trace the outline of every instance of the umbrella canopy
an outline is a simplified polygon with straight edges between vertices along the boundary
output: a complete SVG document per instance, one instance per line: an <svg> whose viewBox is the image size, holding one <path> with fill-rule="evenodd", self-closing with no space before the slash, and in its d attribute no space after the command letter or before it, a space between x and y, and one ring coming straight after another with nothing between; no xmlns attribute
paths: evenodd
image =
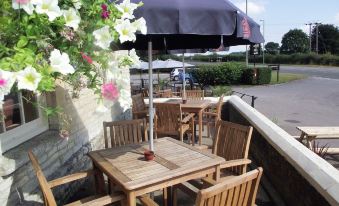
<svg viewBox="0 0 339 206"><path fill-rule="evenodd" d="M153 49L158 50L188 49L201 48L218 48L222 42L225 46L242 45L253 43L262 43L264 40L260 32L260 26L256 23L239 9L227 0L161 0L143 0L144 5L135 11L136 18L144 17L147 23L147 35L137 34L137 41L125 43L121 46L126 49L135 48L141 50L147 50L147 43L151 38ZM132 0L130 1L138 4L141 0Z"/></svg>

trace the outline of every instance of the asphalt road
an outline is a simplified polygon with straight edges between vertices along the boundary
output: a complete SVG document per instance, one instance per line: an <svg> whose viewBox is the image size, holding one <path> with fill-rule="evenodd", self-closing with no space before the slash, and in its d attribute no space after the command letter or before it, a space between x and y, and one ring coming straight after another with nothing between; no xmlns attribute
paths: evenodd
<svg viewBox="0 0 339 206"><path fill-rule="evenodd" d="M326 67L316 66L312 67L308 66L281 66L281 67L280 71L283 73L290 73L301 74L305 74L312 77L320 77L334 79L339 79L339 67Z"/></svg>

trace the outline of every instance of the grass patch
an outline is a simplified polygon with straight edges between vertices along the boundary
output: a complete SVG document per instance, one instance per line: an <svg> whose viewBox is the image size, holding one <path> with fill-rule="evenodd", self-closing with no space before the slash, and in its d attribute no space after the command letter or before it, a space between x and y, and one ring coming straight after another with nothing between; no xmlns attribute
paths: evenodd
<svg viewBox="0 0 339 206"><path fill-rule="evenodd" d="M275 84L286 83L292 81L306 78L306 75L300 74L284 73L280 73L279 76L279 82L277 82L277 71L272 71L271 81L270 84Z"/></svg>
<svg viewBox="0 0 339 206"><path fill-rule="evenodd" d="M215 97L219 97L223 94L226 95L230 95L230 94L232 90L231 86L225 85L219 85L217 86L213 86L212 89L212 95Z"/></svg>

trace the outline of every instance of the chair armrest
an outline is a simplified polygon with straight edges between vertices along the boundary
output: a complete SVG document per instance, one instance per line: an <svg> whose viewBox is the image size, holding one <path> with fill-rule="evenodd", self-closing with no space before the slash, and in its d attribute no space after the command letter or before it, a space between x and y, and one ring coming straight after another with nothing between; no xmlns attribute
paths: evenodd
<svg viewBox="0 0 339 206"><path fill-rule="evenodd" d="M186 123L190 121L192 119L193 119L195 114L194 113L190 113L186 116L184 117L186 118L182 119L182 123Z"/></svg>
<svg viewBox="0 0 339 206"><path fill-rule="evenodd" d="M71 182L87 177L91 176L91 175L95 174L95 171L93 170L89 170L87 171L76 173L59 178L49 181L48 183L51 188L61 185Z"/></svg>
<svg viewBox="0 0 339 206"><path fill-rule="evenodd" d="M220 167L221 169L226 168L237 166L246 165L251 163L251 160L247 159L239 159L235 160L226 161L223 163L221 163Z"/></svg>
<svg viewBox="0 0 339 206"><path fill-rule="evenodd" d="M203 115L212 116L218 117L217 116L217 114L212 112L203 112Z"/></svg>
<svg viewBox="0 0 339 206"><path fill-rule="evenodd" d="M143 206L160 206L155 202L147 195L143 195L139 197L138 198Z"/></svg>

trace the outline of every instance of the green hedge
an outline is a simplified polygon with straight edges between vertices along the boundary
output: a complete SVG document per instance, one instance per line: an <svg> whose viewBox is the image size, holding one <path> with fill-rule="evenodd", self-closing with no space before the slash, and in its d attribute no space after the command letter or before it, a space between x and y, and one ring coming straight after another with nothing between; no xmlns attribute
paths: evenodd
<svg viewBox="0 0 339 206"><path fill-rule="evenodd" d="M251 68L246 69L243 71L242 78L242 83L249 84L259 84L257 85L265 84L269 84L271 80L271 75L272 71L270 68L264 67L257 67L256 70L257 70L257 74L255 78L254 74L255 76L255 69Z"/></svg>
<svg viewBox="0 0 339 206"><path fill-rule="evenodd" d="M207 85L212 85L210 86L219 85L223 85L236 84L240 82L241 80L242 75L243 71L246 67L245 64L232 62L229 62L225 63L209 65L203 65L199 66L199 69L196 69L191 71L192 75L196 80L202 88Z"/></svg>
<svg viewBox="0 0 339 206"><path fill-rule="evenodd" d="M202 65L197 69L192 70L191 73L193 77L202 89L206 86L227 85L244 83L247 84L269 84L271 79L271 69L264 67L257 68L257 74L254 78L254 69L246 68L245 64L233 62L226 62L228 63L214 64Z"/></svg>
<svg viewBox="0 0 339 206"><path fill-rule="evenodd" d="M271 80L271 76L272 70L270 68L260 67L261 68L257 68L257 75L256 84L260 84L258 85L265 84L269 84Z"/></svg>
<svg viewBox="0 0 339 206"><path fill-rule="evenodd" d="M314 53L309 54L293 54L289 55L281 54L277 55L265 54L265 63L270 64L291 64L312 65L322 65L335 66L339 66L339 56L335 55L328 54L318 55ZM245 62L246 59L245 54L232 54L228 55L223 56L219 55L215 55L205 56L197 55L188 60L208 62L216 60L218 57L222 59L223 62L233 61L240 62ZM251 64L255 62L258 63L262 63L262 56L256 56L255 60L254 57L250 55L249 58L249 63Z"/></svg>

